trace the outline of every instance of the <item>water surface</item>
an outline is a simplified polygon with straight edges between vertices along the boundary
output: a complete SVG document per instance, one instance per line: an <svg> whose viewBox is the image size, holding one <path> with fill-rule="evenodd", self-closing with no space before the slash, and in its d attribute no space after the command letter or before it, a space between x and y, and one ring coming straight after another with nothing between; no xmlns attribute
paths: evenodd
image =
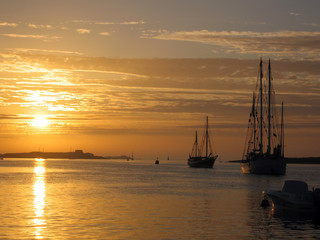
<svg viewBox="0 0 320 240"><path fill-rule="evenodd" d="M320 238L319 224L311 217L293 213L274 211L270 208L264 209L260 207L262 196L261 191L268 189L280 189L286 179L306 180L310 187L320 187L319 175L320 165L288 165L286 177L262 176L241 174L239 164L234 164L217 162L213 169L195 169L187 167L185 161L160 160L160 165L155 165L153 160L109 160L13 159L0 161L0 182L1 186L0 201L0 239L7 239L309 239Z"/></svg>

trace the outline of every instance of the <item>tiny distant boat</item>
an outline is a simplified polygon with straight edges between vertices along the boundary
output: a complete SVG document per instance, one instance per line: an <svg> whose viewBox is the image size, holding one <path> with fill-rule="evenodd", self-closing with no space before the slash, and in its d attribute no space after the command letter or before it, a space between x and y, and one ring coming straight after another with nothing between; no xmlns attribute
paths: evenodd
<svg viewBox="0 0 320 240"><path fill-rule="evenodd" d="M131 157L127 157L127 161L132 160L134 160L133 153L133 151Z"/></svg>
<svg viewBox="0 0 320 240"><path fill-rule="evenodd" d="M311 191L308 190L308 186L306 182L294 180L286 180L281 191L264 191L264 194L268 200L270 199L273 207L279 209L299 211L308 212L315 212L319 210L320 204L320 189L318 188Z"/></svg>
<svg viewBox="0 0 320 240"><path fill-rule="evenodd" d="M155 161L155 164L159 164L159 162L158 157Z"/></svg>
<svg viewBox="0 0 320 240"><path fill-rule="evenodd" d="M213 153L209 132L208 116L207 115L206 122L206 128L203 139L200 145L200 147L198 143L197 131L196 130L195 141L192 150L191 154L189 154L188 163L189 166L195 168L212 168L218 156L218 155ZM203 155L202 156L203 148L205 148L205 154Z"/></svg>
<svg viewBox="0 0 320 240"><path fill-rule="evenodd" d="M276 113L274 91L272 85L271 66L269 58L269 61L267 82L264 83L263 78L262 63L262 59L260 59L260 66L259 75L257 80L256 91L253 95L253 101L249 121L246 140L246 144L241 163L242 173L257 174L280 175L285 175L286 171L286 162L284 156L284 133L283 110L283 104L282 102L281 125ZM269 86L266 90L264 86Z"/></svg>

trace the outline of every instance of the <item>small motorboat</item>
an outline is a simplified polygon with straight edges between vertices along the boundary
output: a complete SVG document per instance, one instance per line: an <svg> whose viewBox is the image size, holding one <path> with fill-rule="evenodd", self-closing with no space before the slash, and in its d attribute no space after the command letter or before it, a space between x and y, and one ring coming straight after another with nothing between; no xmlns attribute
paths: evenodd
<svg viewBox="0 0 320 240"><path fill-rule="evenodd" d="M294 180L286 180L281 191L277 191L273 190L263 192L265 198L271 201L273 208L282 209L286 209L298 211L318 212L320 200L320 189L318 188L311 191L308 190L308 185L306 182Z"/></svg>

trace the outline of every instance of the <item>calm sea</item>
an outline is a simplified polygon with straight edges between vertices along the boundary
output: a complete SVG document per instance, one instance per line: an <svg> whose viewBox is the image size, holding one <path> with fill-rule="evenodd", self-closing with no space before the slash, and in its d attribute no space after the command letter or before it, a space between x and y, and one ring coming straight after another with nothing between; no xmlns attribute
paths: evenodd
<svg viewBox="0 0 320 240"><path fill-rule="evenodd" d="M312 217L286 212L279 212L261 208L262 191L269 189L281 189L284 181L288 179L305 180L312 187L320 187L320 165L287 165L287 175L282 177L245 175L241 174L239 164L216 162L214 169L195 169L187 167L186 161L160 160L160 165L155 165L153 160L68 160L6 159L0 161L0 239L202 239L320 239L320 225Z"/></svg>

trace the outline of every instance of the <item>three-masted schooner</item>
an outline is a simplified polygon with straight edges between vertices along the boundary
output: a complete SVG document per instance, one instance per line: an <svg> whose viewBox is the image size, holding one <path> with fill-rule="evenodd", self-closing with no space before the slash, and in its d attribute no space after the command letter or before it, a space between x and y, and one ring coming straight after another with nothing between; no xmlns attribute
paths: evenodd
<svg viewBox="0 0 320 240"><path fill-rule="evenodd" d="M253 94L252 108L250 114L246 143L241 163L241 168L243 173L263 174L282 175L286 174L286 162L284 158L284 134L283 111L283 104L282 102L281 121L280 125L275 107L275 93L272 86L271 65L269 58L268 72L266 80L267 84L263 80L262 59L260 59L259 73L256 90Z"/></svg>
<svg viewBox="0 0 320 240"><path fill-rule="evenodd" d="M218 155L213 153L213 150L209 134L209 130L208 117L207 115L206 122L206 129L202 140L200 146L198 143L197 131L196 130L195 141L192 150L191 154L189 156L188 160L188 164L190 167L199 168L212 168L216 159L217 159ZM205 151L205 155L202 155L203 150Z"/></svg>
<svg viewBox="0 0 320 240"><path fill-rule="evenodd" d="M259 75L257 81L256 90L253 94L252 110L251 108L245 147L241 163L241 168L243 173L261 174L282 175L286 174L286 164L284 156L284 133L283 110L283 104L282 102L281 123L279 123L279 118L277 115L275 107L275 93L272 86L271 65L269 58L267 79L263 81L262 59L260 59Z"/></svg>

